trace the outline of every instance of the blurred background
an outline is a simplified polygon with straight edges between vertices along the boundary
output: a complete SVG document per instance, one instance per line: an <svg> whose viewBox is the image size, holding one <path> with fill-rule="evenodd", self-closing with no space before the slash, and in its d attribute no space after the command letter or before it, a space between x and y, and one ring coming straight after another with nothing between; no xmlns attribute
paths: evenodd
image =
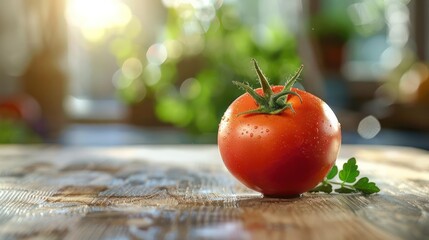
<svg viewBox="0 0 429 240"><path fill-rule="evenodd" d="M282 84L303 62L305 69L298 86L324 99L334 110L343 126L343 143L403 145L429 149L429 15L429 2L424 0L317 0L253 0L249 1L227 0L1 0L0 5L0 143L56 143L68 145L89 145L215 143L218 123L228 105L243 92L232 85L233 80L250 82L253 87L258 85L250 60L255 57L272 83Z"/></svg>

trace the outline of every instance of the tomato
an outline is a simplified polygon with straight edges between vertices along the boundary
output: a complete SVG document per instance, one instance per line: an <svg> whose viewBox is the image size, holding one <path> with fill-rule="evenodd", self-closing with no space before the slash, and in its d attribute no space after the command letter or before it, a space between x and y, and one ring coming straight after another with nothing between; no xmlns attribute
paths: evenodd
<svg viewBox="0 0 429 240"><path fill-rule="evenodd" d="M253 95L249 91L236 99L227 109L220 123L218 133L218 145L221 156L226 167L238 180L246 186L267 196L282 197L293 197L312 189L323 179L335 163L341 143L341 127L333 111L324 101L308 92L294 88L285 89L285 86L271 86L261 83L263 87L254 90ZM264 109L257 111L261 106L255 98L254 93L262 97L268 94L275 95L284 91L290 94L285 95L284 103L287 107L281 110L267 113ZM264 77L261 71L260 78ZM255 67L259 68L255 61Z"/></svg>

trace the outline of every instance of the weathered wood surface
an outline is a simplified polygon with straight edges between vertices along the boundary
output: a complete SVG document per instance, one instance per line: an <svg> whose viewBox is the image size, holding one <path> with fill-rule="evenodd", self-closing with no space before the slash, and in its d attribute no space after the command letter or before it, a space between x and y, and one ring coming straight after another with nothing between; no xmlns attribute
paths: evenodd
<svg viewBox="0 0 429 240"><path fill-rule="evenodd" d="M297 199L267 199L239 184L225 169L215 146L144 146L113 148L76 148L0 146L0 239L205 239L429 239L429 152L406 148L367 146L343 146L338 163L343 163L346 157L356 156L362 173L379 184L382 190L379 194L368 196L357 194L344 195L306 194Z"/></svg>

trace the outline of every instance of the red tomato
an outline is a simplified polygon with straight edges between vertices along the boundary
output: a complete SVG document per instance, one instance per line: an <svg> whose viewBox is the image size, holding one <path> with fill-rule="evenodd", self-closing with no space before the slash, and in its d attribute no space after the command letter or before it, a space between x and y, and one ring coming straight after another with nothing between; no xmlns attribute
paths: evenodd
<svg viewBox="0 0 429 240"><path fill-rule="evenodd" d="M293 105L293 109L287 109L277 114L241 114L260 107L248 92L239 97L229 106L221 120L218 133L218 144L221 156L228 170L241 182L248 187L267 196L284 197L293 197L314 188L318 183L322 181L331 168L335 163L341 143L341 132L340 125L334 113L328 105L317 97L307 92L294 88L290 89L299 95L302 99L295 95L287 95L287 102ZM274 86L270 88L274 94L282 91L285 86ZM260 88L255 90L258 95L263 96L263 90Z"/></svg>

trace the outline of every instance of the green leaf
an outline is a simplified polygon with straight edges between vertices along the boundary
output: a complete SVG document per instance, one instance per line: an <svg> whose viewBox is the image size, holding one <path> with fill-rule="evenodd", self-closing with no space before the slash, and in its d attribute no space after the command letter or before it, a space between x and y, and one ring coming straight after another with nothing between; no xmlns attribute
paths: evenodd
<svg viewBox="0 0 429 240"><path fill-rule="evenodd" d="M337 186L339 187L333 191L343 194L352 193L360 193L369 195L380 191L379 187L374 182L370 182L367 177L363 177L356 181L356 180L360 173L355 158L350 158L343 166L342 170L338 172L338 166L334 165L324 179L318 186L308 192L320 192L331 193L333 190L333 186ZM343 182L339 182L331 180L339 173L339 177Z"/></svg>
<svg viewBox="0 0 429 240"><path fill-rule="evenodd" d="M340 193L353 193L358 192L354 189L344 187L340 187L342 188L335 189L335 192Z"/></svg>
<svg viewBox="0 0 429 240"><path fill-rule="evenodd" d="M343 181L348 183L352 183L355 182L357 177L360 173L358 170L358 166L356 164L356 160L353 156L353 158L350 158L345 164L344 162L343 168L339 173L339 178Z"/></svg>
<svg viewBox="0 0 429 240"><path fill-rule="evenodd" d="M328 194L332 192L332 185L328 183L326 184L322 184L309 191L310 192L321 192L328 193Z"/></svg>
<svg viewBox="0 0 429 240"><path fill-rule="evenodd" d="M326 178L329 180L333 179L337 174L338 172L338 168L335 164L331 169L329 173L327 174Z"/></svg>
<svg viewBox="0 0 429 240"><path fill-rule="evenodd" d="M364 177L360 179L353 185L358 191L360 191L365 194L371 194L379 192L380 190L377 185L373 182L369 182L369 179L366 177Z"/></svg>

